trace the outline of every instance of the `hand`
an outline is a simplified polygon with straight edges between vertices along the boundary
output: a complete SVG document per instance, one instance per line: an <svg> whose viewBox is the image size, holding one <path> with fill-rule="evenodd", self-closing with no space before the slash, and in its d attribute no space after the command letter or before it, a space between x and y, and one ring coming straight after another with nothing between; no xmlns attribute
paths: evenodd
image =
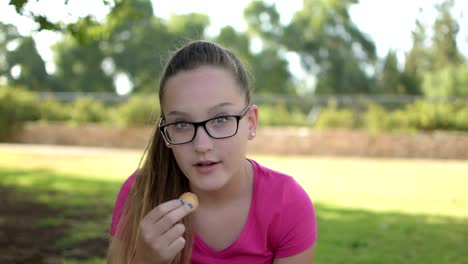
<svg viewBox="0 0 468 264"><path fill-rule="evenodd" d="M185 245L185 240L183 237L185 230L185 226L181 223L177 223L193 210L186 204L182 204L180 200L172 200L159 205L150 211L141 221L139 227L140 235L136 244L137 248L135 254L134 263L156 263L163 264L170 263L177 254L182 250Z"/></svg>

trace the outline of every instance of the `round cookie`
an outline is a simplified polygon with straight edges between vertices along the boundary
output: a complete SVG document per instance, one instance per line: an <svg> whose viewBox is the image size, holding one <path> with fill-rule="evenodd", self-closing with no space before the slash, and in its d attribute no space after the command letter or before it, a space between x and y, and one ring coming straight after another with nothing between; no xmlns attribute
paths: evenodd
<svg viewBox="0 0 468 264"><path fill-rule="evenodd" d="M194 193L188 192L184 193L178 198L180 199L184 201L184 202L192 205L194 210L198 207L198 200L197 196Z"/></svg>

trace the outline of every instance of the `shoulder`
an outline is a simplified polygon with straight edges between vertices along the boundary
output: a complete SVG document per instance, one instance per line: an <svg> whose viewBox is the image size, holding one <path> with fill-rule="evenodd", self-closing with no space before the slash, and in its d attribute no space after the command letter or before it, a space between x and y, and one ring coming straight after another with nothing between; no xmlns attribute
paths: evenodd
<svg viewBox="0 0 468 264"><path fill-rule="evenodd" d="M121 203L122 207L124 202L125 202L134 183L138 174L138 170L134 172L124 181L124 182L121 187L116 200L116 205L120 205Z"/></svg>
<svg viewBox="0 0 468 264"><path fill-rule="evenodd" d="M259 210L261 215L266 216L269 225L268 232L268 243L275 253L277 257L285 257L297 254L308 248L315 243L317 236L317 226L314 206L309 196L302 186L292 177L286 174L268 168L261 165L254 161L251 161L254 167L257 182L255 187L257 194Z"/></svg>
<svg viewBox="0 0 468 264"><path fill-rule="evenodd" d="M122 185L119 193L119 197L122 193L122 195L128 195L129 192L133 185L138 174L138 170L137 170L131 174L125 181Z"/></svg>
<svg viewBox="0 0 468 264"><path fill-rule="evenodd" d="M116 198L112 216L112 221L111 225L110 232L112 236L115 234L116 228L120 220L125 203L132 187L138 174L138 170L132 174L128 177L122 185Z"/></svg>
<svg viewBox="0 0 468 264"><path fill-rule="evenodd" d="M262 194L261 196L272 199L277 203L284 205L291 203L297 202L297 200L303 200L306 202L310 203L310 199L308 195L302 186L291 176L286 174L266 167L256 162L257 161L250 160L254 168L256 185L256 190Z"/></svg>

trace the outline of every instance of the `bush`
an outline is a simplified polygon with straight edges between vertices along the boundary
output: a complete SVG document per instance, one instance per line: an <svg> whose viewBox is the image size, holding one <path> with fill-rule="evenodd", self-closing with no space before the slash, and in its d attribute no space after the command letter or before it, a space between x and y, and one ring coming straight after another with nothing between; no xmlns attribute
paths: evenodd
<svg viewBox="0 0 468 264"><path fill-rule="evenodd" d="M277 104L271 105L263 105L259 106L259 122L260 126L307 126L308 124L307 117L297 108L291 108L289 111L285 103L282 102Z"/></svg>
<svg viewBox="0 0 468 264"><path fill-rule="evenodd" d="M366 112L364 116L364 123L366 128L373 132L378 132L384 130L388 128L387 113L387 112L382 106L372 103L370 103Z"/></svg>
<svg viewBox="0 0 468 264"><path fill-rule="evenodd" d="M71 115L72 111L71 106L57 101L52 98L48 98L38 102L38 107L40 120L44 122L59 122L68 121L72 119Z"/></svg>
<svg viewBox="0 0 468 264"><path fill-rule="evenodd" d="M335 101L329 102L327 107L321 110L317 120L314 125L315 128L321 128L319 129L328 128L355 128L359 127L359 123L358 119L357 114L351 110L347 109L338 109Z"/></svg>
<svg viewBox="0 0 468 264"><path fill-rule="evenodd" d="M75 124L88 123L95 123L104 122L109 120L108 112L105 106L100 102L88 97L82 97L73 102L71 106L71 110L70 114L71 122Z"/></svg>
<svg viewBox="0 0 468 264"><path fill-rule="evenodd" d="M37 106L37 97L33 93L29 92L22 88L18 87L12 87L0 86L0 140L3 140L7 138L18 129L20 129L22 124L26 121L33 121L38 120L40 115Z"/></svg>
<svg viewBox="0 0 468 264"><path fill-rule="evenodd" d="M135 127L153 125L158 119L160 115L159 103L154 99L147 98L140 96L132 96L127 103L122 104L112 112L112 118L113 122L120 126L129 127Z"/></svg>
<svg viewBox="0 0 468 264"><path fill-rule="evenodd" d="M391 131L409 131L424 130L428 131L437 130L455 130L468 131L468 104L464 102L446 103L435 103L419 101L408 105L403 109L392 111L388 111L378 105L373 104L369 105L366 115L366 128L372 131L380 131L384 130Z"/></svg>
<svg viewBox="0 0 468 264"><path fill-rule="evenodd" d="M301 111L297 105L288 105L284 102L260 105L259 122L261 126L312 126L318 128L364 128L374 132L383 131L418 131L447 130L468 131L468 102L463 101L447 102L438 102L418 101L407 105L403 108L392 110L386 109L382 106L374 103L368 104L366 109L353 110L346 108L338 108L336 101L330 101L327 106L319 111L315 123L313 123L317 111L312 111L308 116ZM0 86L0 139L4 139L13 133L26 121L57 122L70 122L74 124L91 123L108 123L124 127L134 127L151 126L156 123L160 115L159 103L156 99L135 95L126 102L116 106L106 106L99 101L86 97L81 98L70 104L61 103L52 98L48 98L39 100L34 93L18 87L10 87Z"/></svg>

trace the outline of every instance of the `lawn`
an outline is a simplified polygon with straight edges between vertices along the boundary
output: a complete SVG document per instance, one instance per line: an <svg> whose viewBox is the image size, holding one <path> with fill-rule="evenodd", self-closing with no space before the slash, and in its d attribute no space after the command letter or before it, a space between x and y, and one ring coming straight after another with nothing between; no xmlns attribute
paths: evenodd
<svg viewBox="0 0 468 264"><path fill-rule="evenodd" d="M316 263L417 263L468 263L468 253L465 248L468 242L468 162L458 161L375 159L323 157L248 155L265 165L292 175L306 190L316 206L319 226L319 241L317 245ZM137 167L141 153L137 151L94 151L90 153L66 151L20 151L0 147L0 186L13 186L21 192L32 193L36 200L58 210L61 214L43 218L37 222L38 226L66 225L69 229L56 242L59 247L70 248L96 238L106 239L113 202L121 183ZM75 259L71 255L64 263L102 263L104 259ZM79 221L87 216L92 221Z"/></svg>

